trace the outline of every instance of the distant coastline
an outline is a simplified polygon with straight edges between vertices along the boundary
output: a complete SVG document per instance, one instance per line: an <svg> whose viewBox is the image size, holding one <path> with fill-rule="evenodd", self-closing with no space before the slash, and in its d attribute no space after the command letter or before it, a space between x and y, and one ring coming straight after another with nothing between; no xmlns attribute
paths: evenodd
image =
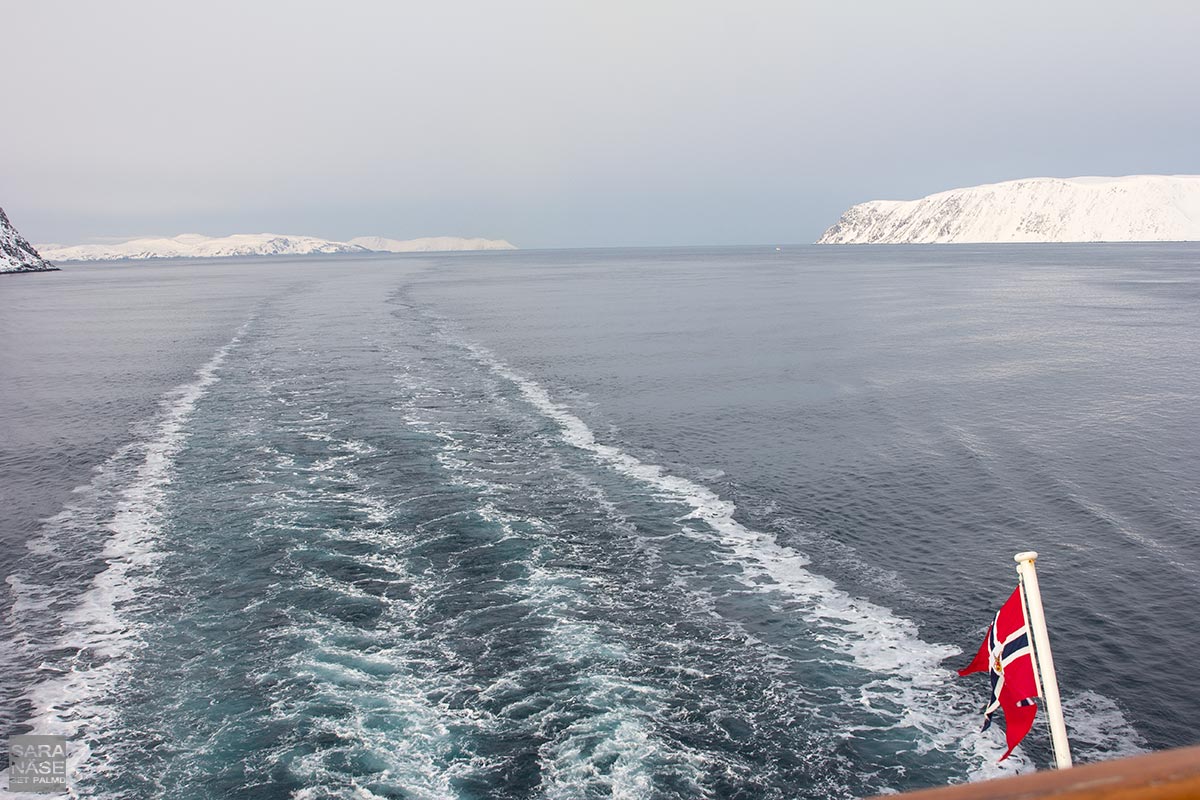
<svg viewBox="0 0 1200 800"><path fill-rule="evenodd" d="M225 258L242 257L323 255L343 253L408 253L498 250L518 249L507 240L459 237L428 237L406 240L391 239L383 237L360 237L346 241L329 240L311 236L262 233L212 237L199 234L183 234L172 237L134 239L116 243L72 245L46 244L37 246L45 258L57 262L133 261L178 258Z"/></svg>

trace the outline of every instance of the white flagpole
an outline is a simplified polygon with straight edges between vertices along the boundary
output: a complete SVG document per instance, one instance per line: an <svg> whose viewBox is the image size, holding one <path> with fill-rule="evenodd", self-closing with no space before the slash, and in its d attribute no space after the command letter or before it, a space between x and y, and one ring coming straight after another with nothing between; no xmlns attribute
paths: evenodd
<svg viewBox="0 0 1200 800"><path fill-rule="evenodd" d="M1072 766L1072 762L1055 671L1035 567L1038 554L1032 550L1014 555L1021 584L1034 640L1034 658L1036 666L1041 675L1041 688L1050 729L1057 769L1064 769Z"/></svg>

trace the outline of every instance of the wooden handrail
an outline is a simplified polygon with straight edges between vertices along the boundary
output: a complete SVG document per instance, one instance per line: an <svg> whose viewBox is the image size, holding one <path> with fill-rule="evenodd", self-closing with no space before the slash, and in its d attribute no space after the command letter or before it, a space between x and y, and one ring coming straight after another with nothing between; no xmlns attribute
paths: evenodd
<svg viewBox="0 0 1200 800"><path fill-rule="evenodd" d="M1200 745L1080 766L1065 770L1050 770L1008 778L922 790L896 795L880 796L877 800L1023 800L1197 800L1200 796Z"/></svg>

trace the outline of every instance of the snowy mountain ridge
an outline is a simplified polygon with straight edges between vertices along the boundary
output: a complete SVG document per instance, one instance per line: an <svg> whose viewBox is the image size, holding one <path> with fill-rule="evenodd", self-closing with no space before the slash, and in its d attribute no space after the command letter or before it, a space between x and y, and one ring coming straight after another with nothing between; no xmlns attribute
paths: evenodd
<svg viewBox="0 0 1200 800"><path fill-rule="evenodd" d="M1138 175L1121 177L1031 178L944 191L913 201L871 201L852 206L816 243L821 244L911 244L944 243L1173 241L1200 241L1200 175Z"/></svg>
<svg viewBox="0 0 1200 800"><path fill-rule="evenodd" d="M261 233L212 237L199 234L183 234L173 237L131 239L124 242L67 246L57 245L42 245L42 251L46 257L58 261L102 261L126 259L137 260L161 258L215 258L239 256L288 255L382 252L419 252L494 249L516 249L506 241L474 238L440 237L409 240L397 240L378 237L360 237L347 242L334 241L308 236Z"/></svg>
<svg viewBox="0 0 1200 800"><path fill-rule="evenodd" d="M37 250L13 227L2 208L0 208L0 273L54 271L55 267L39 254Z"/></svg>

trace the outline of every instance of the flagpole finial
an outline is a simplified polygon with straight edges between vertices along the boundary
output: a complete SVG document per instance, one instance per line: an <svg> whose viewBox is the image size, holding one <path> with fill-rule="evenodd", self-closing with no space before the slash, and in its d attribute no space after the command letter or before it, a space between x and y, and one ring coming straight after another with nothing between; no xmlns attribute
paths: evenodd
<svg viewBox="0 0 1200 800"><path fill-rule="evenodd" d="M1038 554L1036 551L1025 551L1015 555L1014 560L1019 563L1027 561L1036 561Z"/></svg>

